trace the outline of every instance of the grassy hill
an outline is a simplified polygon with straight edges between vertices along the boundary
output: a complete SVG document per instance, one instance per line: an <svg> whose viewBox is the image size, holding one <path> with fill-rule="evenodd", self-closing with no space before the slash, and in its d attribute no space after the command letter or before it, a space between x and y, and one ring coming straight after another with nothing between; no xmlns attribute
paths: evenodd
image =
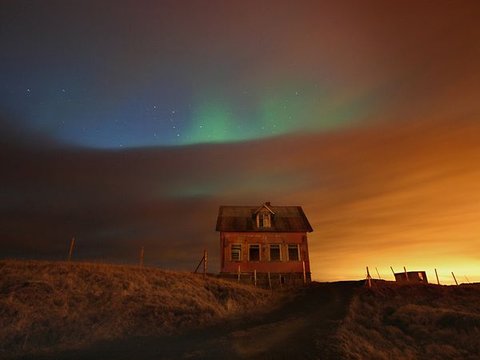
<svg viewBox="0 0 480 360"><path fill-rule="evenodd" d="M431 285L397 285L393 283L379 283L376 288L359 290L351 301L347 315L337 333L341 357L346 359L480 359L480 285L443 286Z"/></svg>
<svg viewBox="0 0 480 360"><path fill-rule="evenodd" d="M378 281L372 289L365 288L363 282L313 283L308 287L285 293L273 292L212 278L151 268L98 264L29 261L0 261L0 358L60 360L107 359L126 360L138 358L148 360L189 358L196 359L255 359L476 359L480 358L480 285L443 286L431 285L402 285Z"/></svg>
<svg viewBox="0 0 480 360"><path fill-rule="evenodd" d="M126 338L132 336L148 336L174 334L186 329L192 329L209 325L234 316L247 309L260 308L272 299L272 293L252 287L187 273L164 271L158 269L102 264L25 261L0 261L0 357L84 347L94 342Z"/></svg>

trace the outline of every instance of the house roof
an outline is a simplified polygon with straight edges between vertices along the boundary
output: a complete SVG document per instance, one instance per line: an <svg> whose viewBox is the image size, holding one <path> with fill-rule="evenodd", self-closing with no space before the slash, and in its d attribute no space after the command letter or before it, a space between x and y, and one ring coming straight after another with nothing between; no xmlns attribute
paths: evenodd
<svg viewBox="0 0 480 360"><path fill-rule="evenodd" d="M227 232L312 232L313 230L301 206L274 206L267 203L260 207L258 206L220 206L217 221L216 230ZM272 226L268 228L261 228L257 227L255 215L264 206L273 213L272 220Z"/></svg>

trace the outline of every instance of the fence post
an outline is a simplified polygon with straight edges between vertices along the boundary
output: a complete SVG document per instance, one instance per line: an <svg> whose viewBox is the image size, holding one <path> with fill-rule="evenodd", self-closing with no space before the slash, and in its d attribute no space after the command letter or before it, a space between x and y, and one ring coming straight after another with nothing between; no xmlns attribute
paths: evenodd
<svg viewBox="0 0 480 360"><path fill-rule="evenodd" d="M395 273L392 266L390 266L390 268L394 277L395 282L396 280Z"/></svg>
<svg viewBox="0 0 480 360"><path fill-rule="evenodd" d="M303 273L303 282L305 286L307 281L306 276L306 270L305 261L302 261Z"/></svg>
<svg viewBox="0 0 480 360"><path fill-rule="evenodd" d="M237 274L237 282L240 282L241 276L241 270L240 265L238 265Z"/></svg>
<svg viewBox="0 0 480 360"><path fill-rule="evenodd" d="M440 285L439 279L436 267L435 269L435 273L437 281L437 284Z"/></svg>
<svg viewBox="0 0 480 360"><path fill-rule="evenodd" d="M408 275L405 265L404 267L404 271L406 279L406 281L409 281Z"/></svg>
<svg viewBox="0 0 480 360"><path fill-rule="evenodd" d="M366 267L367 275L367 279L368 287L371 288L371 277L370 275L368 266Z"/></svg>
<svg viewBox="0 0 480 360"><path fill-rule="evenodd" d="M27 340L28 342L30 332L28 332L25 337L24 340L22 348L22 350L26 350L25 349L27 345Z"/></svg>
<svg viewBox="0 0 480 360"><path fill-rule="evenodd" d="M203 261L204 265L204 272L205 270L205 266L206 268L205 261L205 252L204 250L204 254L202 258L198 264L195 270L194 269L194 273L197 273L198 270L202 264Z"/></svg>
<svg viewBox="0 0 480 360"><path fill-rule="evenodd" d="M452 275L457 286L458 286L458 283L456 278L453 272L451 272Z"/></svg>
<svg viewBox="0 0 480 360"><path fill-rule="evenodd" d="M255 269L254 271L254 285L256 288L257 284L257 273Z"/></svg>
<svg viewBox="0 0 480 360"><path fill-rule="evenodd" d="M142 246L140 251L139 262L139 266L142 267L143 267L144 263L144 246Z"/></svg>
<svg viewBox="0 0 480 360"><path fill-rule="evenodd" d="M377 268L378 267L375 267L378 277L378 279L381 279L381 277Z"/></svg>
<svg viewBox="0 0 480 360"><path fill-rule="evenodd" d="M206 248L204 251L204 268L203 275L205 279L207 271L208 265L208 254Z"/></svg>
<svg viewBox="0 0 480 360"><path fill-rule="evenodd" d="M75 237L72 237L70 244L68 257L68 261L71 261L72 256L74 248L75 242Z"/></svg>
<svg viewBox="0 0 480 360"><path fill-rule="evenodd" d="M272 285L271 280L270 272L266 273L268 274L268 278L269 288L272 289Z"/></svg>

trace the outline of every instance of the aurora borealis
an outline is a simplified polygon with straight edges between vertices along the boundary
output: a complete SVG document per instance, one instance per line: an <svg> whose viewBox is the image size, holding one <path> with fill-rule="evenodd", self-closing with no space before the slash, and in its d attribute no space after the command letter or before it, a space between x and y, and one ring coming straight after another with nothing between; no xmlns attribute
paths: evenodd
<svg viewBox="0 0 480 360"><path fill-rule="evenodd" d="M382 17L390 16L391 8L376 4L381 23L372 22L370 10L354 3L336 5L318 2L305 2L299 7L287 2L232 2L210 1L206 3L166 1L137 3L133 2L59 2L29 3L4 1L2 15L2 109L21 120L27 130L41 133L62 143L91 148L113 148L239 141L258 139L297 132L331 130L367 119L382 110L385 101L399 101L392 84L401 81L407 92L419 80L396 63L402 47L419 46L427 37L405 28L412 21L417 21L430 10L418 8L419 14L409 17L409 6L391 5L408 19L393 16L394 24L388 24ZM432 30L441 30L443 26L455 26L440 19L431 23Z"/></svg>
<svg viewBox="0 0 480 360"><path fill-rule="evenodd" d="M447 283L449 270L480 282L480 170L480 75L477 68L480 61L480 8L475 2L359 1L41 1L0 1L0 84L1 156L0 257L61 258L71 236L78 238L78 259L134 262L134 252L144 244L147 264L190 270L204 246L209 247L214 267L218 240L214 227L218 206L270 202L282 205L302 205L315 231L310 237L313 278L323 280L362 278L365 265L377 266L387 278L389 266L431 271L436 266Z"/></svg>

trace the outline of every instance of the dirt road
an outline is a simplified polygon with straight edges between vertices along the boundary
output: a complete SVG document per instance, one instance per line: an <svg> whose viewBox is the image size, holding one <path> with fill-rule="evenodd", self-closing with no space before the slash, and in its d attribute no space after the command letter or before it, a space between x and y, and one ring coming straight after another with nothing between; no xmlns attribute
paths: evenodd
<svg viewBox="0 0 480 360"><path fill-rule="evenodd" d="M306 289L302 289L295 298L273 311L254 318L232 321L209 328L181 335L156 338L138 338L112 342L104 342L82 350L61 352L48 357L34 357L43 360L62 359L77 360L110 359L120 360L133 359L149 360L158 359L326 359L336 359L337 350L335 342L332 338L338 325L343 318L354 290L361 283L355 282L340 282L336 283L314 283Z"/></svg>

